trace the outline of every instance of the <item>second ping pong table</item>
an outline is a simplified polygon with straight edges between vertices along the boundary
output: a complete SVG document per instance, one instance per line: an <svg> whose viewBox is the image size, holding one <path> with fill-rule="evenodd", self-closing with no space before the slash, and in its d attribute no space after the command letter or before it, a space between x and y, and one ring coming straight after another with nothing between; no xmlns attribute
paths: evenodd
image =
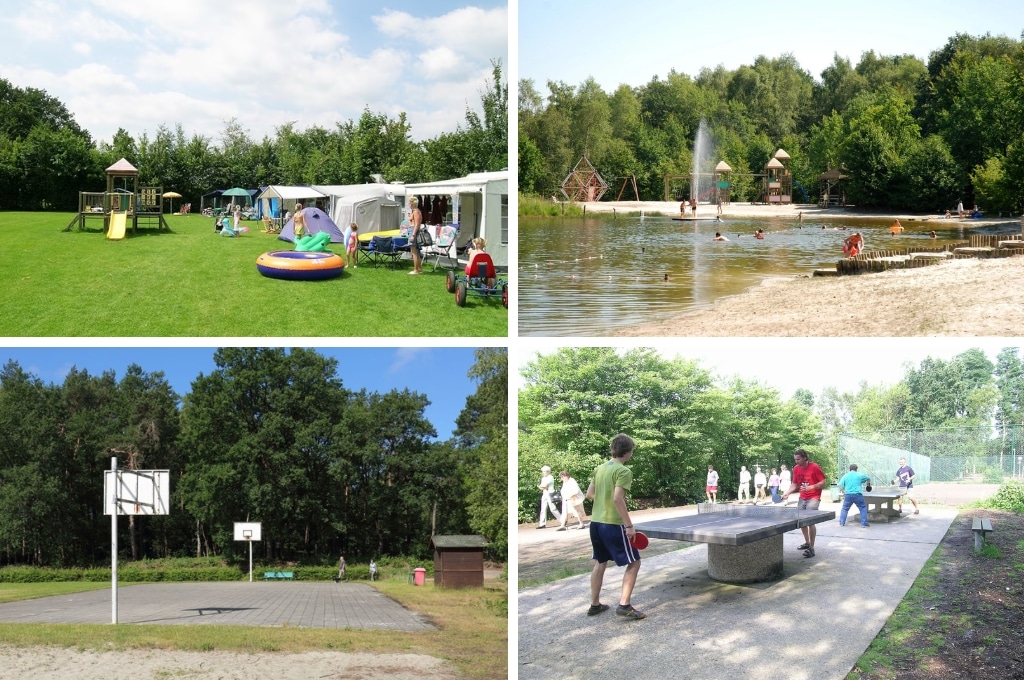
<svg viewBox="0 0 1024 680"><path fill-rule="evenodd" d="M730 583L751 583L780 579L783 575L783 533L807 526L835 519L835 511L799 510L794 507L766 506L747 506L703 503L698 505L698 514L678 516L635 524L636 528L652 538L708 543L708 575L715 580Z"/></svg>

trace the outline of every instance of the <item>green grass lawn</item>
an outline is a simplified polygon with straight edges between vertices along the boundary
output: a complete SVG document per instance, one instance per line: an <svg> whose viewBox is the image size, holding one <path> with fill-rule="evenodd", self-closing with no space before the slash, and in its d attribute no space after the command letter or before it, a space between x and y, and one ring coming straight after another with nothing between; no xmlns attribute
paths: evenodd
<svg viewBox="0 0 1024 680"><path fill-rule="evenodd" d="M270 250L292 250L292 245L262 232L260 222L248 222L251 232L235 239L217 236L212 219L197 215L167 216L171 232L142 229L120 241L108 241L100 230L102 221L91 221L90 231L63 231L73 213L0 213L0 308L0 336L77 337L172 336L219 337L314 337L449 336L508 337L508 313L498 298L469 298L466 308L459 308L445 287L445 271L425 265L424 276L408 276L412 264L405 259L396 270L363 265L329 281L290 281L260 276L254 263L259 255ZM344 254L339 243L331 249Z"/></svg>

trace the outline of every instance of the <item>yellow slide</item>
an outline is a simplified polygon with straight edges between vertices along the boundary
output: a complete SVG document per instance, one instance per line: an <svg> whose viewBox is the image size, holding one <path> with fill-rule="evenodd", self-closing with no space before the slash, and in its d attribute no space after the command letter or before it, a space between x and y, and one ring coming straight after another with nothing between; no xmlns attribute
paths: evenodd
<svg viewBox="0 0 1024 680"><path fill-rule="evenodd" d="M119 240L125 238L126 222L126 218L127 214L124 212L111 212L107 238L110 240Z"/></svg>

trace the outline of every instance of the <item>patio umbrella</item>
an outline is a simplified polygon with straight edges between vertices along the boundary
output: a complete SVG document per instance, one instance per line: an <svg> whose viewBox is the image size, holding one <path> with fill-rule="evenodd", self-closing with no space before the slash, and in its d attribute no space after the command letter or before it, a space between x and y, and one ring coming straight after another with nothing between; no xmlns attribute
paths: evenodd
<svg viewBox="0 0 1024 680"><path fill-rule="evenodd" d="M242 188L236 187L228 190L222 193L222 197L245 197L251 200L251 195L249 191Z"/></svg>
<svg viewBox="0 0 1024 680"><path fill-rule="evenodd" d="M166 199L170 199L171 211L173 215L173 199L178 198L182 198L182 195L176 192L170 191L162 194L162 197Z"/></svg>

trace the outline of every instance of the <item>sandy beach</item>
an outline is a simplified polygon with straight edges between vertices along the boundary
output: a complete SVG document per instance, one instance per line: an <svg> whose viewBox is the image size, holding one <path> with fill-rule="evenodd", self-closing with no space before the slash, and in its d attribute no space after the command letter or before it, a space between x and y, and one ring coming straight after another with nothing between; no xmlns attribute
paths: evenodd
<svg viewBox="0 0 1024 680"><path fill-rule="evenodd" d="M742 294L720 299L707 308L685 312L663 321L620 330L614 335L638 337L667 336L710 336L733 337L770 336L802 337L927 336L1017 336L1024 325L1024 305L1020 305L1018 282L1024 274L1024 256L996 259L961 259L921 268L839 277L812 277L808 275L770 278ZM858 219L898 219L907 230L933 228L928 222L949 225L950 220L934 215L865 212L841 208L821 209L814 206L780 206L736 204L723 207L723 217L796 217L802 212L807 217L854 221ZM655 202L586 203L587 212L640 212L678 216L679 203ZM991 226L1012 231L1020 229L1021 218L1003 217L958 220L954 217L952 221L971 228ZM700 205L697 217L707 217L715 215L714 206Z"/></svg>

